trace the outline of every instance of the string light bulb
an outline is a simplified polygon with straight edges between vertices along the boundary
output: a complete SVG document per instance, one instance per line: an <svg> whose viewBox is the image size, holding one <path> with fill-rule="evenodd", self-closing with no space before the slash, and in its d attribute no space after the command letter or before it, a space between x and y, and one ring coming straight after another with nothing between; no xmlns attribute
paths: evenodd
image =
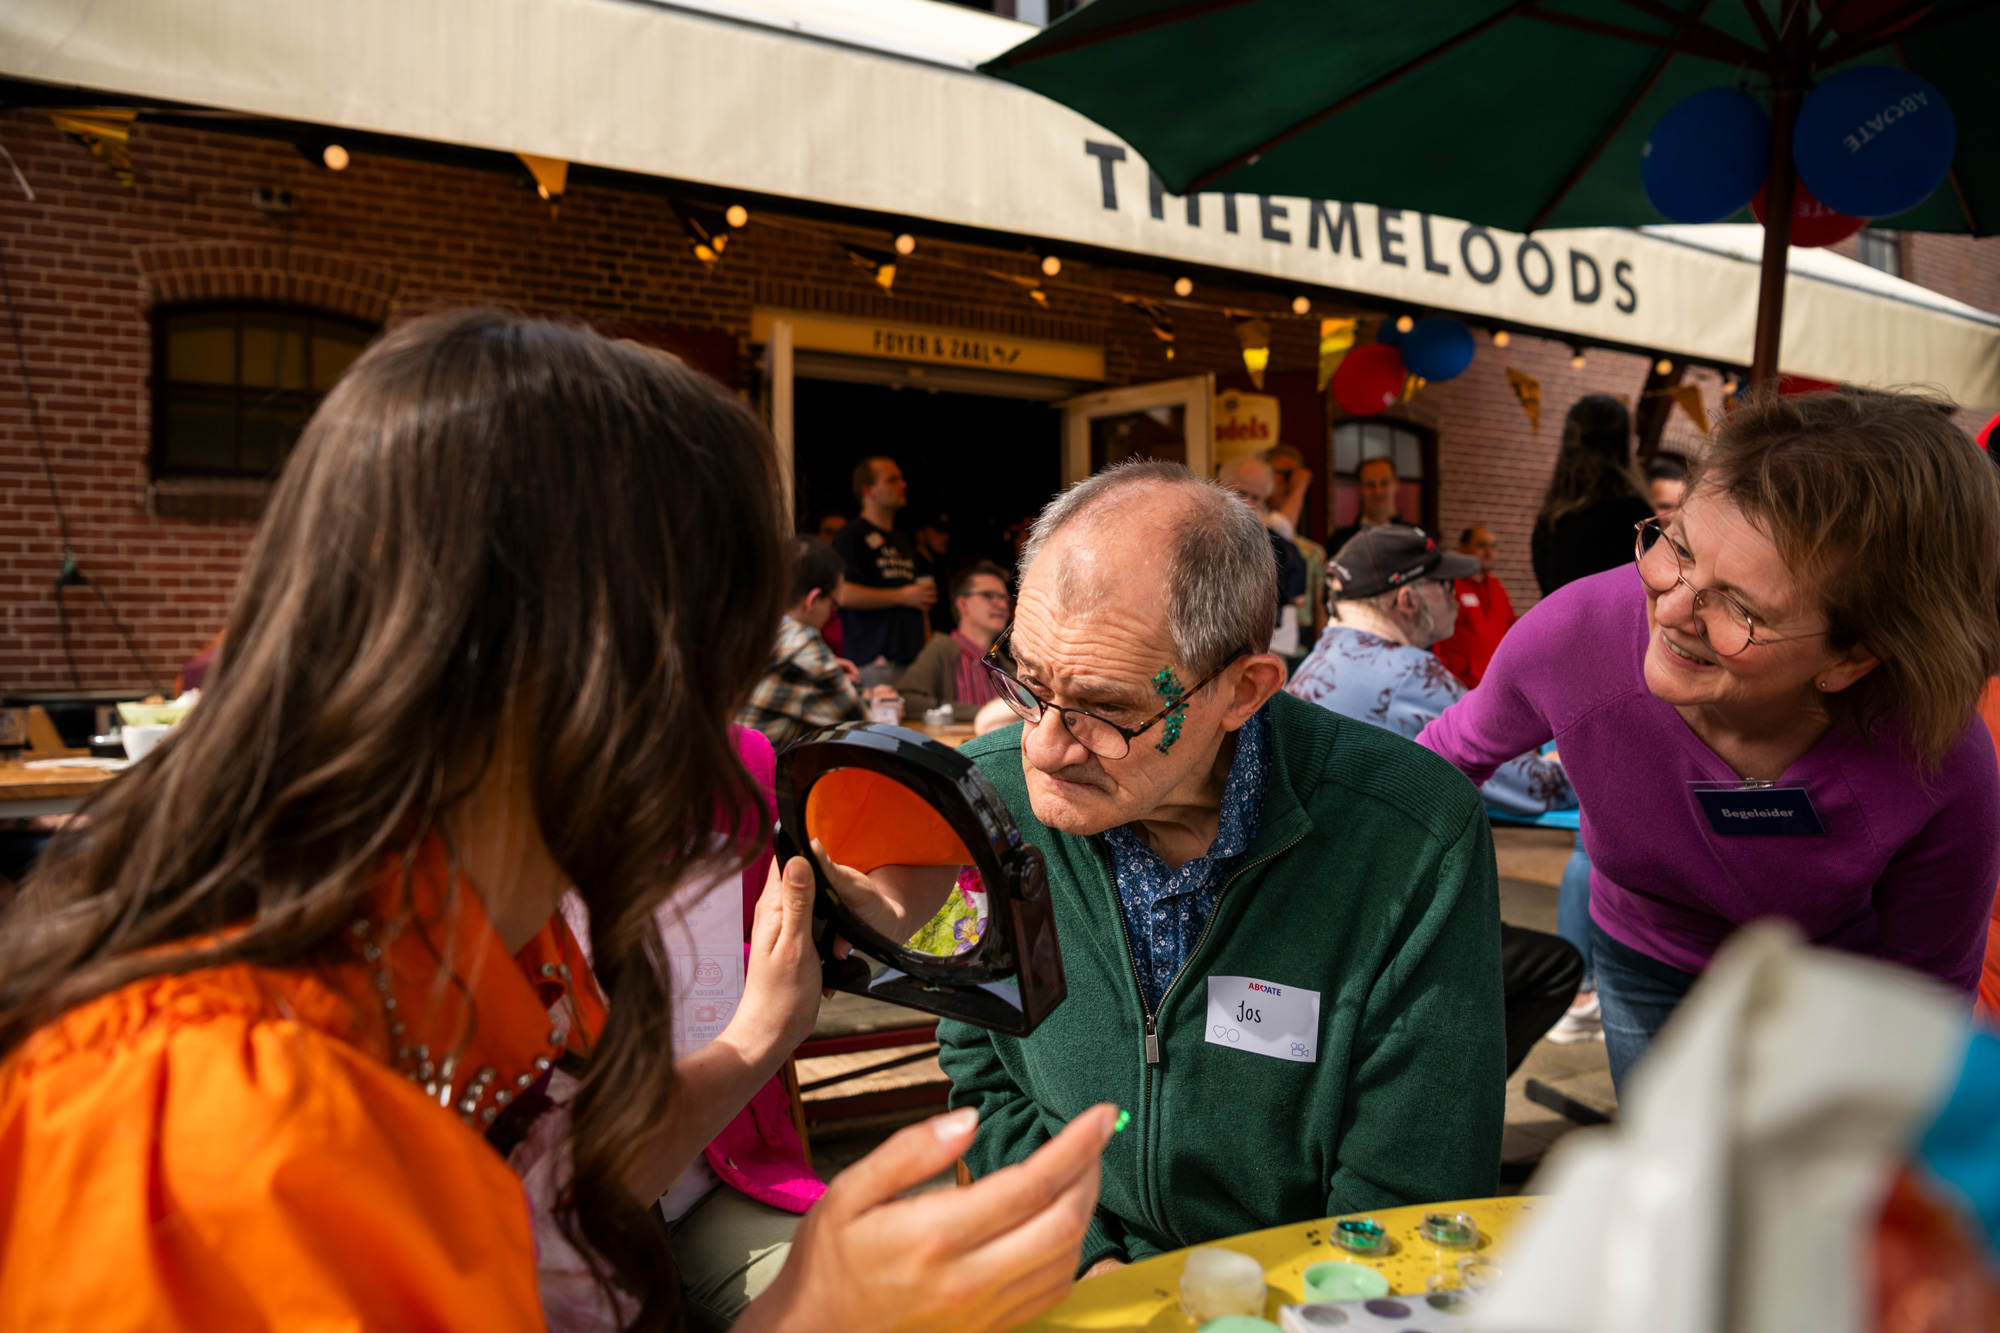
<svg viewBox="0 0 2000 1333"><path fill-rule="evenodd" d="M1294 314L1303 316L1310 313L1312 304L1309 298L1303 295L1299 295L1292 301L1292 309Z"/></svg>
<svg viewBox="0 0 2000 1333"><path fill-rule="evenodd" d="M1045 276L1053 278L1061 272L1062 262L1058 256L1048 255L1043 258L1040 265L1041 271Z"/></svg>
<svg viewBox="0 0 2000 1333"><path fill-rule="evenodd" d="M1183 276L1176 279L1173 286L1173 290L1176 296L1185 298L1191 295L1194 285L1190 278Z"/></svg>
<svg viewBox="0 0 2000 1333"><path fill-rule="evenodd" d="M730 227L740 229L747 225L749 216L746 208L739 204L731 204L725 212L725 219Z"/></svg>
<svg viewBox="0 0 2000 1333"><path fill-rule="evenodd" d="M1586 356L1582 348L1574 348L1570 361L1570 365L1573 370L1583 370L1586 365Z"/></svg>
<svg viewBox="0 0 2000 1333"><path fill-rule="evenodd" d="M898 254L906 256L912 254L917 247L915 236L907 233L897 235L894 241L894 248Z"/></svg>
<svg viewBox="0 0 2000 1333"><path fill-rule="evenodd" d="M552 198L547 185L538 183L537 188L538 195L544 202Z"/></svg>
<svg viewBox="0 0 2000 1333"><path fill-rule="evenodd" d="M1504 348L1508 346L1511 340L1511 336L1507 330L1501 329L1493 332L1491 339L1492 345L1498 348Z"/></svg>
<svg viewBox="0 0 2000 1333"><path fill-rule="evenodd" d="M1725 396L1735 396L1740 386L1737 376L1731 375L1722 380L1722 391Z"/></svg>
<svg viewBox="0 0 2000 1333"><path fill-rule="evenodd" d="M350 164L351 158L349 152L342 145L335 143L326 146L322 154L322 161L327 168L334 171L345 170Z"/></svg>
<svg viewBox="0 0 2000 1333"><path fill-rule="evenodd" d="M1662 357L1655 364L1654 368L1657 374L1664 377L1671 374L1674 368L1674 364L1671 359Z"/></svg>
<svg viewBox="0 0 2000 1333"><path fill-rule="evenodd" d="M1395 327L1398 332L1408 334L1414 326L1414 319L1411 315L1403 314L1396 320Z"/></svg>

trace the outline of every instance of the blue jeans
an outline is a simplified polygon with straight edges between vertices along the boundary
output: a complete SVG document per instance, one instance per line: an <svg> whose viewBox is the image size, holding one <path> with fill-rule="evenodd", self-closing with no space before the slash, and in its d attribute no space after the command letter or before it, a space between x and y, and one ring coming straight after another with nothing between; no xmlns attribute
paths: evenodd
<svg viewBox="0 0 2000 1333"><path fill-rule="evenodd" d="M1626 1075L1647 1049L1651 1041L1698 978L1697 974L1681 971L1616 941L1593 922L1590 927L1601 1019L1613 1083L1621 1098Z"/></svg>
<svg viewBox="0 0 2000 1333"><path fill-rule="evenodd" d="M1579 833L1576 837L1574 850L1561 876L1559 888L1557 933L1581 953L1585 968L1582 989L1593 989L1592 926L1590 915L1590 861Z"/></svg>

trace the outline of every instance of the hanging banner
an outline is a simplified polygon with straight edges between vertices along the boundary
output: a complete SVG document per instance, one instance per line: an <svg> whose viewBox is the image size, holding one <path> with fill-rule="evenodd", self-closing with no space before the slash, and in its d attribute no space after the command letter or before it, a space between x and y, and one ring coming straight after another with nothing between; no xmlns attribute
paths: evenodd
<svg viewBox="0 0 2000 1333"><path fill-rule="evenodd" d="M664 5L575 0L315 0L210 0L194 7L147 0L11 0L0 8L0 73L16 79L552 159L813 204L1033 239L1037 247L1075 246L1353 294L1382 304L1453 312L1480 322L1645 348L1726 367L1750 364L1757 303L1757 260L1706 235L1755 228L1602 228L1517 234L1372 203L1239 194L1171 196L1134 150L1072 110L971 69L1028 30L986 14L897 10L899 24L923 28L919 50L861 7L817 6L810 31L731 5L729 21ZM2000 406L2000 319L1820 252L1793 250L1780 362L1785 372L1852 384L1933 383L1969 405Z"/></svg>

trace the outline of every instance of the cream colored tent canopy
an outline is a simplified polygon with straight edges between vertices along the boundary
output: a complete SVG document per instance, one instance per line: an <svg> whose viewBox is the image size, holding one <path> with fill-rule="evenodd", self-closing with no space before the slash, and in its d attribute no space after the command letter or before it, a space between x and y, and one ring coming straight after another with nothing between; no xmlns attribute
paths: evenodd
<svg viewBox="0 0 2000 1333"><path fill-rule="evenodd" d="M0 7L0 71L18 78L548 158L985 229L1247 273L1493 320L1727 364L1749 363L1757 293L1757 266L1692 229L1564 231L1523 237L1368 205L1245 196L1165 197L1136 153L1087 120L1034 94L972 73L969 65L1018 41L1023 26L924 0L692 0L674 6L614 0L234 0L163 4L155 0L10 0ZM2000 407L2000 320L1832 255L1794 251L1782 362L1786 372L1857 384L1931 383L1970 407Z"/></svg>

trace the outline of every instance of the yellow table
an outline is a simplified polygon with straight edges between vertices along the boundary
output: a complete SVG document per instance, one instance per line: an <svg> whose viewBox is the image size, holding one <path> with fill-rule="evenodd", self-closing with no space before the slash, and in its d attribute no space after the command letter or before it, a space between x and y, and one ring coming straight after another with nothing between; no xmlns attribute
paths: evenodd
<svg viewBox="0 0 2000 1333"><path fill-rule="evenodd" d="M1504 1243L1508 1232L1538 1201L1530 1197L1508 1197L1402 1207L1349 1215L1373 1217L1389 1234L1395 1250L1384 1258L1370 1259L1345 1252L1327 1240L1335 1219L1288 1225L1211 1242L1262 1261L1270 1290L1265 1317L1275 1322L1277 1306L1303 1301L1303 1271L1312 1264L1332 1260L1376 1268L1387 1277L1392 1295L1424 1295L1427 1276L1438 1269L1437 1250L1417 1230L1426 1212L1467 1212L1481 1228L1480 1252ZM1192 1333L1198 1326L1180 1308L1179 1284L1186 1251L1174 1251L1078 1284L1068 1299L1042 1318L1019 1327L1015 1333L1114 1333ZM1466 1250L1449 1254L1451 1267Z"/></svg>

